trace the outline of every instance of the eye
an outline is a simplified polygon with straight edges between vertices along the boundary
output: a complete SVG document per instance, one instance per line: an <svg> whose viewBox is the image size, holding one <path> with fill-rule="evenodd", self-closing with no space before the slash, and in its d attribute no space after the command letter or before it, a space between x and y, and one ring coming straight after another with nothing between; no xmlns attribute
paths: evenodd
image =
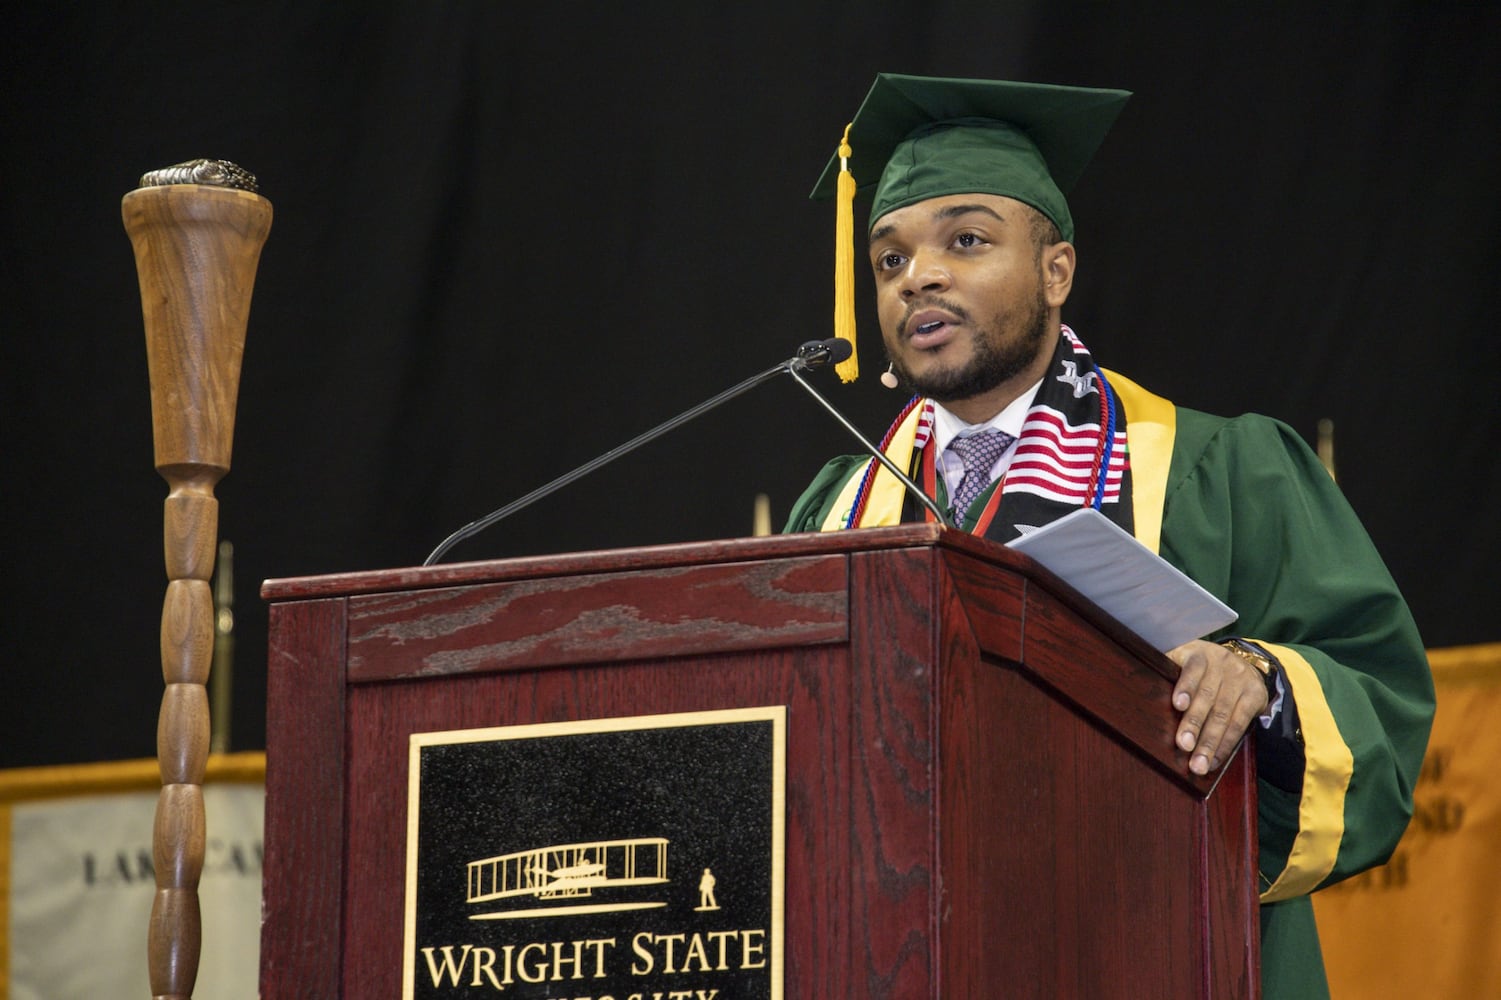
<svg viewBox="0 0 1501 1000"><path fill-rule="evenodd" d="M977 233L965 231L957 234L954 239L955 244L962 248L972 248L984 244L986 241Z"/></svg>
<svg viewBox="0 0 1501 1000"><path fill-rule="evenodd" d="M900 268L905 265L906 260L905 256L895 252L885 252L876 257L875 264L876 271L886 271Z"/></svg>

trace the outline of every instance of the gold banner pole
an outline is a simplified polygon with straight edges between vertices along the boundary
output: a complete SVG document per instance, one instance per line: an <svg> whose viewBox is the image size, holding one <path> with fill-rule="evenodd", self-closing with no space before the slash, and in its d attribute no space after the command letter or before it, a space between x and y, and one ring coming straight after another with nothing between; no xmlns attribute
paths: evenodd
<svg viewBox="0 0 1501 1000"><path fill-rule="evenodd" d="M215 623L215 642L209 684L211 708L211 729L210 752L214 754L225 754L231 751L234 639L233 546L230 541L219 541L214 584Z"/></svg>
<svg viewBox="0 0 1501 1000"><path fill-rule="evenodd" d="M133 245L140 288L150 376L156 468L170 487L164 510L164 552L168 582L161 620L161 659L165 688L158 721L157 747L161 784L152 841L157 890L148 931L148 964L154 998L190 999L197 974L202 944L198 887L204 860L206 828L202 785L211 736L207 687L215 634L214 605L210 584L219 516L213 487L229 470L241 361L255 272L272 219L271 203L254 192L254 177L224 161L199 160L150 173L122 201L122 219Z"/></svg>

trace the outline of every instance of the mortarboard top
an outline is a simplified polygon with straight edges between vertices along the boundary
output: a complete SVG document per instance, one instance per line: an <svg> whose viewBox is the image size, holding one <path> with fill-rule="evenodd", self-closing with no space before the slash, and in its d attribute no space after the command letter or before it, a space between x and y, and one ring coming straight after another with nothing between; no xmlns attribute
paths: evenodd
<svg viewBox="0 0 1501 1000"><path fill-rule="evenodd" d="M999 194L1030 204L1054 221L1066 241L1075 235L1064 194L1076 182L1131 94L1126 91L1001 81L879 74L850 126L848 167L860 192L876 188L870 216L871 224L890 211L933 197L963 193ZM825 169L810 197L833 198L841 159L836 154Z"/></svg>

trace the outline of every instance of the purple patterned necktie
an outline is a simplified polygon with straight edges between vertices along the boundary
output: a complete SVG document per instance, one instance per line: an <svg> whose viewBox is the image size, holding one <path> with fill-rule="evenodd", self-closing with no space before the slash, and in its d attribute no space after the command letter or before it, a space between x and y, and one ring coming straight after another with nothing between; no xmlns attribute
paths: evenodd
<svg viewBox="0 0 1501 1000"><path fill-rule="evenodd" d="M964 437L957 437L948 444L947 449L953 451L960 459L965 471L954 495L953 516L956 522L961 522L973 501L991 482L991 471L1000 457L1015 440L1013 436L995 429L989 429Z"/></svg>

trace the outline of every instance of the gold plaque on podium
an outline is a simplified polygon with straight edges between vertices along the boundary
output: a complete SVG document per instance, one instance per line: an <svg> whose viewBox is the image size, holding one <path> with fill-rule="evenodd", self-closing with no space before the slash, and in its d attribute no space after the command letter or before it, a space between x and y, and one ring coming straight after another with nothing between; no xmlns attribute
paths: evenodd
<svg viewBox="0 0 1501 1000"><path fill-rule="evenodd" d="M772 707L414 734L410 738L404 984L407 999L493 995L521 998L781 997L786 729L786 708Z"/></svg>

